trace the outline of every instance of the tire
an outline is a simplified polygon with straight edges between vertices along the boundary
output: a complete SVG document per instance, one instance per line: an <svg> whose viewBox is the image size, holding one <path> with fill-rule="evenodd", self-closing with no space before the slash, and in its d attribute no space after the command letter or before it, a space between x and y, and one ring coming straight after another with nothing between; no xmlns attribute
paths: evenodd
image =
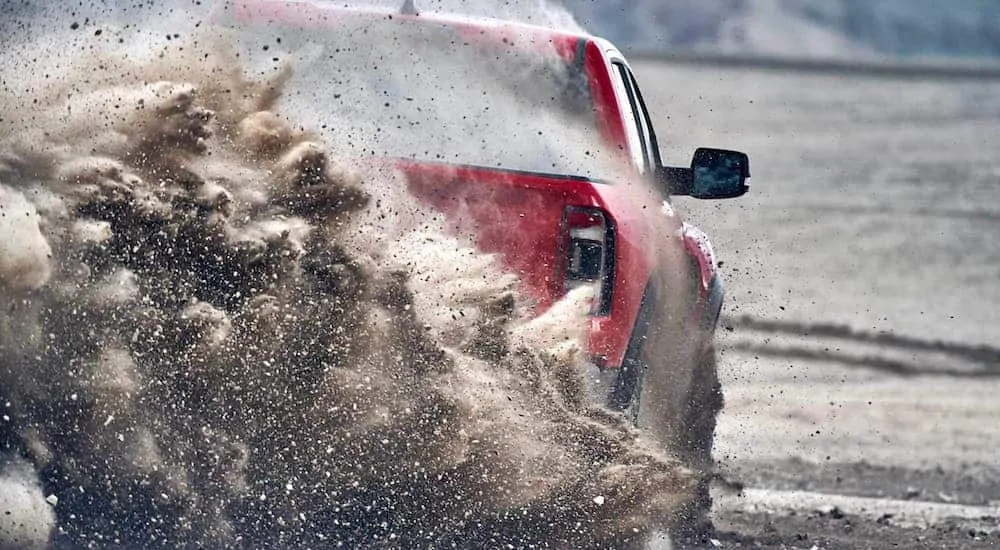
<svg viewBox="0 0 1000 550"><path fill-rule="evenodd" d="M723 396L718 377L715 347L708 345L701 353L693 370L691 382L679 414L678 428L665 444L683 463L700 475L692 501L680 510L669 527L674 541L679 548L700 547L707 543L713 529L709 515L712 503L709 490L714 468L712 455L717 417L723 406ZM647 340L655 306L649 291L644 296L622 368L609 400L609 406L625 413L634 424L639 426L641 405L645 393L643 383L648 366L644 360L643 348Z"/></svg>
<svg viewBox="0 0 1000 550"><path fill-rule="evenodd" d="M693 373L693 377L685 405L684 417L674 446L677 451L683 454L682 458L699 469L710 470L713 464L712 454L717 417L724 404L722 389L718 377L716 354L714 346L709 345L702 353Z"/></svg>
<svg viewBox="0 0 1000 550"><path fill-rule="evenodd" d="M673 446L682 461L696 471L699 477L692 500L679 511L671 528L675 542L680 548L705 547L714 529L710 517L712 505L710 486L714 471L714 461L712 455L717 417L724 404L722 390L718 378L716 354L713 345L704 350L696 367L687 399L684 417Z"/></svg>
<svg viewBox="0 0 1000 550"><path fill-rule="evenodd" d="M722 390L718 378L715 347L709 344L702 352L693 370L691 383L685 399L678 430L666 444L687 464L700 470L709 470L713 467L712 454L717 417L724 404ZM623 412L638 426L640 405L643 399L645 374L648 367L643 359L643 347L646 341L654 303L647 295L643 300L621 370L609 399L609 407Z"/></svg>

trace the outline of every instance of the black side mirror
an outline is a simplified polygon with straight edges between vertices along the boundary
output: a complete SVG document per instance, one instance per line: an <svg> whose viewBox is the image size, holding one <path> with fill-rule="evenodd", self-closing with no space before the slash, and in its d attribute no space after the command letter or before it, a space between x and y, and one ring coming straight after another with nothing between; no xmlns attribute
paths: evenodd
<svg viewBox="0 0 1000 550"><path fill-rule="evenodd" d="M690 169L671 167L661 167L658 173L659 180L665 184L672 195L686 195L701 199L723 199L743 196L749 189L746 180L750 177L749 158L745 153L727 150L703 148L698 148L694 154Z"/></svg>

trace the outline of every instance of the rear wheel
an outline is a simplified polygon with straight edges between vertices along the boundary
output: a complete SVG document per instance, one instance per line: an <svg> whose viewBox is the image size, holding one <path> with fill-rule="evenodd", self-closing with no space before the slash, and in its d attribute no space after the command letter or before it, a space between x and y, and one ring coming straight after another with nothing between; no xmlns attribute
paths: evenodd
<svg viewBox="0 0 1000 550"><path fill-rule="evenodd" d="M683 461L698 473L699 477L693 500L679 512L672 527L674 539L681 547L705 544L713 530L710 518L711 506L710 486L714 468L712 454L717 416L723 405L723 395L718 379L715 347L709 346L704 351L694 371L691 387L686 400L683 420L680 424L673 448Z"/></svg>
<svg viewBox="0 0 1000 550"><path fill-rule="evenodd" d="M665 444L684 464L698 472L700 477L693 500L678 513L671 528L672 537L682 548L707 542L712 530L710 518L711 502L709 490L713 469L712 454L717 416L723 405L723 397L718 377L715 348L709 344L701 353L692 371L691 383L676 416L676 425ZM654 310L653 300L648 294L644 297L623 365L609 403L612 407L622 411L638 426L646 424L641 417L643 399L654 399L644 383L649 368L644 351ZM670 365L659 365L661 369Z"/></svg>

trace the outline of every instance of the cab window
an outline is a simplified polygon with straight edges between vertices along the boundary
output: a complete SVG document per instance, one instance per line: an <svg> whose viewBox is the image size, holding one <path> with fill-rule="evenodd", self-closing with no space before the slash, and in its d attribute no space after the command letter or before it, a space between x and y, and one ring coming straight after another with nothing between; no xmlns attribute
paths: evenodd
<svg viewBox="0 0 1000 550"><path fill-rule="evenodd" d="M616 95L623 110L623 121L629 149L633 163L641 173L646 173L648 164L646 150L640 130L639 120L635 115L634 103L631 99L630 87L623 71L626 67L620 62L614 62L614 69L612 77Z"/></svg>
<svg viewBox="0 0 1000 550"><path fill-rule="evenodd" d="M637 116L640 122L640 128L649 167L654 170L661 164L658 143L651 117L643 99L641 91L633 74L626 66L625 69L628 77L627 83L634 96L634 108Z"/></svg>
<svg viewBox="0 0 1000 550"><path fill-rule="evenodd" d="M631 116L625 115L626 130L630 135L630 146L633 139L637 146L633 153L633 157L643 173L651 173L660 163L660 159L657 141L650 117L635 79L629 68L624 63L616 62L615 67L616 73L614 77L616 88L620 87L624 92L625 103L631 109Z"/></svg>

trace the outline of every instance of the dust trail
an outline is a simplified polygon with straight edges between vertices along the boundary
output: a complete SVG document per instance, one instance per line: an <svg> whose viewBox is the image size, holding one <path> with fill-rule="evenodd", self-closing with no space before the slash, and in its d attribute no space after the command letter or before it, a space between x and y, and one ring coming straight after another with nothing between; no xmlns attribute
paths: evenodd
<svg viewBox="0 0 1000 550"><path fill-rule="evenodd" d="M100 44L86 51L34 58L4 56L0 158L0 403L4 404L0 452L28 461L54 511L53 547L391 547L535 545L565 548L618 546L638 541L683 503L692 485L688 473L630 430L623 418L588 405L579 369L581 325L590 300L583 289L538 319L527 321L515 280L413 205L392 170L354 165L333 155L320 135L292 125L277 109L290 70L283 64L250 80L240 58L205 33L150 46ZM33 527L44 532L52 518L43 512ZM53 36L36 45L55 55Z"/></svg>

